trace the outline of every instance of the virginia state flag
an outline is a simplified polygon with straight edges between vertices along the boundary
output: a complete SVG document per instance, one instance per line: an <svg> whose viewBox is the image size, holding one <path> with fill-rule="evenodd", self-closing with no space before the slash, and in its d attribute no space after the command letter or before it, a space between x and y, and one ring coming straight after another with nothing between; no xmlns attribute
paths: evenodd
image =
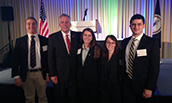
<svg viewBox="0 0 172 103"><path fill-rule="evenodd" d="M159 43L159 47L161 48L161 18L160 9L159 0L157 0L157 2L155 8L154 20L153 27L153 38L158 39Z"/></svg>

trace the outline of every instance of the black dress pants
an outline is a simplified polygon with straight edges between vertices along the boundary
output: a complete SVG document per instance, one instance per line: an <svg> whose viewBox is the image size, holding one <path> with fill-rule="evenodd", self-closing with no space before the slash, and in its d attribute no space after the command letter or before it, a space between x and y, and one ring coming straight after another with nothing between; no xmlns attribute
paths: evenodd
<svg viewBox="0 0 172 103"><path fill-rule="evenodd" d="M133 84L131 79L127 76L125 78L123 87L122 92L122 99L123 103L154 103L154 99L153 96L154 98L153 93L151 98L145 99L143 96L143 92L139 94L135 92L135 88L133 88Z"/></svg>
<svg viewBox="0 0 172 103"><path fill-rule="evenodd" d="M80 80L80 82L79 80L77 84L78 98L78 103L97 103L98 97L97 95L99 94L97 94L98 90L98 83L96 82L92 82L88 83L84 80Z"/></svg>
<svg viewBox="0 0 172 103"><path fill-rule="evenodd" d="M54 103L76 103L76 86L75 82L71 81L67 83L60 83L54 86L55 101L57 101Z"/></svg>

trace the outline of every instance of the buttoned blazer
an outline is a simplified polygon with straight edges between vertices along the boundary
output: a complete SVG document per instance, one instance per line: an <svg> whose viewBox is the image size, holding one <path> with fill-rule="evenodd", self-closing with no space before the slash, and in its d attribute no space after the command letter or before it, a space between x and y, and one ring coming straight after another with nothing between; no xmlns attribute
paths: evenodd
<svg viewBox="0 0 172 103"><path fill-rule="evenodd" d="M58 31L58 32L51 34L48 41L48 58L49 72L50 76L57 76L60 83L66 83L69 79L71 80L76 78L76 71L77 67L76 66L76 62L77 48L79 44L79 38L81 34L82 33L78 32L71 31L71 45L70 54L68 53L63 36L61 31Z"/></svg>
<svg viewBox="0 0 172 103"><path fill-rule="evenodd" d="M78 81L83 80L84 80L89 83L93 82L97 82L99 81L99 77L98 77L100 70L100 58L96 59L94 59L94 46L93 48L89 48L91 49L89 50L85 60L84 65L82 65L82 51L83 51L80 47L81 51L78 55L77 53L77 61L78 65L77 78Z"/></svg>
<svg viewBox="0 0 172 103"><path fill-rule="evenodd" d="M160 50L158 45L158 41L152 38L147 36L144 34L141 39L136 52L133 64L133 80L132 78L133 87L135 88L135 92L138 93L138 94L143 92L143 89L148 89L154 91L155 91L156 88L157 80L159 72L160 64ZM125 55L125 51L128 43L131 38L131 37L124 39L122 42L123 57L124 65L124 73L126 69ZM146 55L138 55L138 50L146 50Z"/></svg>

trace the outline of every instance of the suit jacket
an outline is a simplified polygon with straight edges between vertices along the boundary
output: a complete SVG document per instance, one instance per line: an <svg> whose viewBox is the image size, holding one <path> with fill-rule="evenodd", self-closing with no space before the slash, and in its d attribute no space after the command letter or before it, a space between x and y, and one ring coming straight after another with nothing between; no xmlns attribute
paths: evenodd
<svg viewBox="0 0 172 103"><path fill-rule="evenodd" d="M137 50L146 50L146 56L137 56L137 52L135 53L135 57L133 65L133 76L132 81L134 89L135 87L135 92L139 94L142 93L143 93L143 89L148 89L154 91L155 91L157 82L158 74L159 74L160 60L160 52L159 48L158 43L155 39L152 38L147 36L144 34L141 39L139 44ZM125 72L126 70L125 53L126 47L128 43L131 38L131 37L124 39L122 42L123 56Z"/></svg>
<svg viewBox="0 0 172 103"><path fill-rule="evenodd" d="M86 80L88 82L86 83L94 82L98 82L99 78L98 77L100 66L100 59L94 59L94 46L93 48L89 48L91 49L89 50L84 63L84 66L82 66L82 49L80 47L81 51L79 54L78 52L77 58L78 68L77 75L77 79L78 81L82 80Z"/></svg>
<svg viewBox="0 0 172 103"><path fill-rule="evenodd" d="M121 69L119 64L120 60L120 56L121 56L119 51L117 55L114 55L114 53L109 61L108 60L107 56L106 58L102 58L101 63L102 66L100 67L102 68L101 75L102 80L101 81L105 83L105 82L108 83L112 83L116 84L118 83L119 85L120 76L120 72L121 74L120 69Z"/></svg>
<svg viewBox="0 0 172 103"><path fill-rule="evenodd" d="M100 76L101 80L100 78L100 100L101 102L99 103L113 103L111 102L118 103L122 103L120 102L121 100L121 96L120 79L120 69L121 69L119 64L120 60L120 55L121 57L120 53L121 55L120 50L115 56L114 53L109 61L108 62L108 57L103 57L101 61L102 68Z"/></svg>
<svg viewBox="0 0 172 103"><path fill-rule="evenodd" d="M23 82L24 81L25 81L27 76L28 66L28 35L21 37L17 39L16 38L15 50L14 48L13 58L12 73L12 77L14 77L18 75L19 75ZM48 71L48 61L47 61L48 59L47 50L43 50L43 47L48 45L48 39L40 35L38 35L40 43L40 51L41 59L41 63L42 69L41 67L42 74L44 79L46 79L46 74Z"/></svg>
<svg viewBox="0 0 172 103"><path fill-rule="evenodd" d="M71 46L70 53L69 55L64 41L63 36L61 31L58 32L54 33L50 35L48 42L48 58L49 72L50 76L57 76L58 78L59 83L66 83L66 81L70 79L70 80L75 79L76 79L76 69L77 69L76 65L76 61L77 49L79 42L80 33L79 32L75 32L71 31Z"/></svg>

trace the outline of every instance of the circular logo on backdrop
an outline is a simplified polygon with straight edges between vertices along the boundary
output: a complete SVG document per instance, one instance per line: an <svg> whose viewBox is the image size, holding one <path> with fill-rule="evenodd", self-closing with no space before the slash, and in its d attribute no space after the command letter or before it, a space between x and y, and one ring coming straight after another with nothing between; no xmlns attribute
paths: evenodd
<svg viewBox="0 0 172 103"><path fill-rule="evenodd" d="M156 34L160 32L161 30L161 16L156 14L154 16L153 31L153 34Z"/></svg>

